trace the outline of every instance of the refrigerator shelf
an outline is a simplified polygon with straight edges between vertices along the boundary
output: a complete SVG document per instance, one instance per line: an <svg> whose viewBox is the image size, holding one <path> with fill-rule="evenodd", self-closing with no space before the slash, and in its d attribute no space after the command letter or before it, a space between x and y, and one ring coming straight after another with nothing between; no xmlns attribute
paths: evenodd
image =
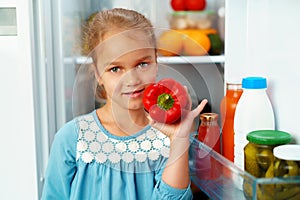
<svg viewBox="0 0 300 200"><path fill-rule="evenodd" d="M185 64L187 63L192 64L211 63L224 63L225 61L225 56L223 55L218 55L216 56L178 56L162 57L158 57L157 59L158 63L167 64ZM64 63L67 64L75 64L79 65L84 64L88 64L92 62L91 58L83 56L79 56L75 57L68 57L64 58Z"/></svg>
<svg viewBox="0 0 300 200"><path fill-rule="evenodd" d="M209 147L203 143L198 141L195 137L191 137L190 156L189 164L191 177L192 182L198 187L210 198L215 200L232 199L240 199L238 200L247 199L300 199L300 176L295 177L275 178L257 178L237 167L231 162L218 153L214 151Z"/></svg>
<svg viewBox="0 0 300 200"><path fill-rule="evenodd" d="M159 63L168 64L184 64L188 63L192 64L207 63L224 63L225 61L225 56L223 55L219 55L215 56L178 56L162 57L158 57L158 59L157 59Z"/></svg>

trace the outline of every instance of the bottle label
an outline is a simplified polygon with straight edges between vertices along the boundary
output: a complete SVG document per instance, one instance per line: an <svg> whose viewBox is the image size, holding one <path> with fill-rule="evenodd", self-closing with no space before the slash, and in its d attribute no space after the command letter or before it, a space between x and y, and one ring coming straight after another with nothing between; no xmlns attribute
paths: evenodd
<svg viewBox="0 0 300 200"><path fill-rule="evenodd" d="M241 169L244 170L244 148L247 144L248 142L246 138L246 134L248 133L244 133L241 131L236 130L234 136L234 164Z"/></svg>
<svg viewBox="0 0 300 200"><path fill-rule="evenodd" d="M244 170L244 147L246 146L248 142L246 138L246 133L242 131L235 130L234 139L234 164L241 169ZM243 178L240 176L238 176L233 178L235 185L239 190L243 190Z"/></svg>

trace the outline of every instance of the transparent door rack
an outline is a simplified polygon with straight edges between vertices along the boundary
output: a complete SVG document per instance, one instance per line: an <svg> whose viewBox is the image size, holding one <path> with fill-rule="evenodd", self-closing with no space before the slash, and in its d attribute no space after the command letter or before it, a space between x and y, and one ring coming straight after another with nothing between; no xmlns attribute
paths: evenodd
<svg viewBox="0 0 300 200"><path fill-rule="evenodd" d="M194 136L191 137L190 156L189 165L192 182L198 187L211 199L216 200L220 199L221 200L228 199L232 200L253 199L269 200L280 199L300 199L300 176L292 177L257 178L237 167L231 162L218 153L214 151L209 147L203 143L198 141Z"/></svg>

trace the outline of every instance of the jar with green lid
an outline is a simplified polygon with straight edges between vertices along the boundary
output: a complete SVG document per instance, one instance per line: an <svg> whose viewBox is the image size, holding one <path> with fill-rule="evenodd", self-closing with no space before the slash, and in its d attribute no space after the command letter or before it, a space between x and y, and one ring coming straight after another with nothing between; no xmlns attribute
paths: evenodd
<svg viewBox="0 0 300 200"><path fill-rule="evenodd" d="M274 170L273 166L274 160L273 149L277 146L287 144L291 141L291 135L286 132L275 130L256 130L258 131L253 131L247 134L248 144L244 148L244 162L245 170L254 176L258 178L270 178L274 177ZM259 184L256 188L256 199L261 200L259 199L273 200L275 196L274 197L275 185L273 184ZM246 181L244 181L243 188L245 197L248 199L253 199L252 185Z"/></svg>
<svg viewBox="0 0 300 200"><path fill-rule="evenodd" d="M254 176L257 177L271 178L274 177L273 164L274 160L273 151L274 147L285 144L288 144L291 140L291 135L286 132L275 130L256 130L258 131L253 131L247 134L247 138L248 142L244 149L244 162L245 170Z"/></svg>

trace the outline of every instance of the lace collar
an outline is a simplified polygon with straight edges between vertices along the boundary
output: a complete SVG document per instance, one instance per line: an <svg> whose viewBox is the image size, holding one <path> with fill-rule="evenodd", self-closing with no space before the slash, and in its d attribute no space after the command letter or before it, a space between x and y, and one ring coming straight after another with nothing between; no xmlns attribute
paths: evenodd
<svg viewBox="0 0 300 200"><path fill-rule="evenodd" d="M82 116L77 119L78 130L79 130L77 145L77 160L81 159L85 163L90 163L94 161L98 163L108 163L115 164L123 162L128 164L134 162L141 163L149 161L155 161L161 158L169 158L170 142L169 138L159 131L149 126L144 129L140 132L132 136L124 137L114 137L105 130L97 119L95 119L95 112L92 114Z"/></svg>

